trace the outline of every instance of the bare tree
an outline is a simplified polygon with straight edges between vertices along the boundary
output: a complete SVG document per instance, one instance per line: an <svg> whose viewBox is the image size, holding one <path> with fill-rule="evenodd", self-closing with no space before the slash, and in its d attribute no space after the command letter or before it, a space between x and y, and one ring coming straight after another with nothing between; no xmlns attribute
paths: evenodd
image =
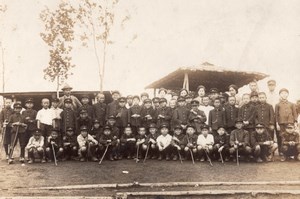
<svg viewBox="0 0 300 199"><path fill-rule="evenodd" d="M56 9L52 10L47 8L40 13L40 18L44 23L44 32L40 33L40 35L44 42L48 45L50 58L48 65L44 70L44 78L49 80L53 83L56 79L56 87L57 97L59 97L59 87L69 75L73 75L69 70L76 65L71 63L72 59L70 54L72 50L72 42L74 39L74 26L76 22L76 9L71 5L65 1L61 1Z"/></svg>
<svg viewBox="0 0 300 199"><path fill-rule="evenodd" d="M103 84L106 66L107 46L113 43L110 38L111 31L115 24L115 17L116 7L119 1L117 0L81 0L79 4L78 13L78 19L82 28L83 26L83 32L80 37L83 46L88 46L88 42L91 41L94 51L94 52L99 69L99 75L100 83L99 87L100 91L103 91ZM131 16L126 15L122 21L121 25L123 26L125 21L129 20Z"/></svg>
<svg viewBox="0 0 300 199"><path fill-rule="evenodd" d="M2 38L0 38L1 55L2 65L2 91L4 94L5 90L5 69L4 54L5 49L3 43ZM3 4L1 5L0 6L0 13L2 19L3 17L3 16L7 9L7 5ZM1 27L2 31L4 28ZM3 23L1 19L1 24Z"/></svg>

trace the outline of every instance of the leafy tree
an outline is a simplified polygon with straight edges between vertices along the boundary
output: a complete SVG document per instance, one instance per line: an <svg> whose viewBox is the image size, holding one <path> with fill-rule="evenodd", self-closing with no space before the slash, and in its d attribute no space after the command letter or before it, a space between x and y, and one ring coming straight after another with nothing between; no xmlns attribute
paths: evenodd
<svg viewBox="0 0 300 199"><path fill-rule="evenodd" d="M72 62L72 58L70 54L72 50L72 42L74 39L74 27L76 23L76 9L70 4L64 1L61 1L56 9L50 10L48 7L40 13L40 18L44 24L44 32L40 33L40 35L44 42L48 45L50 58L48 65L44 70L44 79L47 79L53 82L56 80L56 85L57 97L59 97L59 87L71 74L70 69L75 66Z"/></svg>

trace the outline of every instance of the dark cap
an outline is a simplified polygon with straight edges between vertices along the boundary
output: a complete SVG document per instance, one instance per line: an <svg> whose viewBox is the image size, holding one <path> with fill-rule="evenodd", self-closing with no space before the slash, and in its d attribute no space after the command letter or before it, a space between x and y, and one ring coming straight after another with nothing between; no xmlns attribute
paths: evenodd
<svg viewBox="0 0 300 199"><path fill-rule="evenodd" d="M191 103L192 106L198 106L200 104L198 100L192 100Z"/></svg>
<svg viewBox="0 0 300 199"><path fill-rule="evenodd" d="M87 110L85 109L81 109L80 112L80 114L87 113Z"/></svg>
<svg viewBox="0 0 300 199"><path fill-rule="evenodd" d="M126 102L126 98L125 97L121 97L117 100L120 102Z"/></svg>
<svg viewBox="0 0 300 199"><path fill-rule="evenodd" d="M95 125L96 123L100 124L100 121L98 119L94 119L93 122Z"/></svg>
<svg viewBox="0 0 300 199"><path fill-rule="evenodd" d="M106 130L110 130L111 132L111 127L109 125L105 125L103 129Z"/></svg>
<svg viewBox="0 0 300 199"><path fill-rule="evenodd" d="M206 89L204 85L199 85L197 88L197 93L202 87L205 91Z"/></svg>
<svg viewBox="0 0 300 199"><path fill-rule="evenodd" d="M66 131L72 131L75 130L71 127L68 127L67 126Z"/></svg>
<svg viewBox="0 0 300 199"><path fill-rule="evenodd" d="M222 128L225 129L225 126L223 125L219 125L221 126L218 126L217 130L218 128L218 130Z"/></svg>
<svg viewBox="0 0 300 199"><path fill-rule="evenodd" d="M145 99L144 101L144 105L146 103L152 103L152 100L150 99Z"/></svg>
<svg viewBox="0 0 300 199"><path fill-rule="evenodd" d="M186 98L180 97L176 100L179 102L182 102L186 100L184 99Z"/></svg>
<svg viewBox="0 0 300 199"><path fill-rule="evenodd" d="M21 103L15 102L17 103L14 103L13 107L16 108L22 108L22 107Z"/></svg>
<svg viewBox="0 0 300 199"><path fill-rule="evenodd" d="M87 126L84 125L80 127L80 130L83 131L88 130Z"/></svg>
<svg viewBox="0 0 300 199"><path fill-rule="evenodd" d="M268 81L267 84L270 85L276 85L276 81L272 79Z"/></svg>
<svg viewBox="0 0 300 199"><path fill-rule="evenodd" d="M262 123L257 123L255 126L255 128L264 128L266 126Z"/></svg>
<svg viewBox="0 0 300 199"><path fill-rule="evenodd" d="M58 128L54 128L50 131L53 132L57 132L58 134L59 130Z"/></svg>
<svg viewBox="0 0 300 199"><path fill-rule="evenodd" d="M243 119L239 117L239 119L238 117L235 121L235 123L239 123L239 122L243 123Z"/></svg>
<svg viewBox="0 0 300 199"><path fill-rule="evenodd" d="M205 129L209 130L209 126L205 124L201 127L201 130Z"/></svg>
<svg viewBox="0 0 300 199"><path fill-rule="evenodd" d="M174 128L174 130L178 129L182 130L183 129L181 125L176 125Z"/></svg>
<svg viewBox="0 0 300 199"><path fill-rule="evenodd" d="M142 94L141 92L141 97L145 96L148 97L149 97L149 94L145 92L143 92Z"/></svg>
<svg viewBox="0 0 300 199"><path fill-rule="evenodd" d="M186 129L190 128L194 128L192 129L196 130L195 126L190 124L189 123L186 127Z"/></svg>
<svg viewBox="0 0 300 199"><path fill-rule="evenodd" d="M140 100L140 97L138 95L134 95L132 98L132 99L136 99Z"/></svg>
<svg viewBox="0 0 300 199"><path fill-rule="evenodd" d="M210 93L219 93L219 90L216 88L211 88L210 91Z"/></svg>
<svg viewBox="0 0 300 199"><path fill-rule="evenodd" d="M256 91L252 91L250 95L250 97L252 97L257 96L258 98L258 93Z"/></svg>
<svg viewBox="0 0 300 199"><path fill-rule="evenodd" d="M149 130L151 128L157 128L157 125L155 123L151 123L149 126Z"/></svg>
<svg viewBox="0 0 300 199"><path fill-rule="evenodd" d="M279 95L280 93L285 91L285 92L289 93L288 89L284 88L282 88L281 90L280 88Z"/></svg>
<svg viewBox="0 0 300 199"><path fill-rule="evenodd" d="M54 98L53 100L52 98L52 102L60 103L58 102L61 101L57 98Z"/></svg>
<svg viewBox="0 0 300 199"><path fill-rule="evenodd" d="M111 92L112 96L114 94L119 94L120 96L120 92L116 90Z"/></svg>
<svg viewBox="0 0 300 199"><path fill-rule="evenodd" d="M27 98L25 102L26 103L33 103L33 99L31 98Z"/></svg>
<svg viewBox="0 0 300 199"><path fill-rule="evenodd" d="M227 93L223 92L220 93L220 98L225 98L226 100L229 96Z"/></svg>
<svg viewBox="0 0 300 199"><path fill-rule="evenodd" d="M160 129L165 128L169 128L169 125L167 123L163 123L160 125Z"/></svg>
<svg viewBox="0 0 300 199"><path fill-rule="evenodd" d="M189 93L186 97L186 99L194 98L194 95L191 93Z"/></svg>
<svg viewBox="0 0 300 199"><path fill-rule="evenodd" d="M84 95L82 95L81 99L87 98L88 100L89 98L90 97L86 94Z"/></svg>
<svg viewBox="0 0 300 199"><path fill-rule="evenodd" d="M135 97L131 95L129 95L128 94L127 99L133 99Z"/></svg>
<svg viewBox="0 0 300 199"><path fill-rule="evenodd" d="M72 103L72 99L68 98L67 97L64 101L64 103Z"/></svg>
<svg viewBox="0 0 300 199"><path fill-rule="evenodd" d="M158 97L155 97L151 100L155 103L160 101L160 98Z"/></svg>
<svg viewBox="0 0 300 199"><path fill-rule="evenodd" d="M42 132L41 129L37 128L36 130L35 128L34 135L41 135Z"/></svg>
<svg viewBox="0 0 300 199"><path fill-rule="evenodd" d="M165 98L160 98L159 103L167 102L167 99Z"/></svg>
<svg viewBox="0 0 300 199"><path fill-rule="evenodd" d="M109 119L113 119L116 120L115 116L111 115L107 118Z"/></svg>
<svg viewBox="0 0 300 199"><path fill-rule="evenodd" d="M232 84L228 86L228 89L232 88L236 90L237 91L238 91L238 87L236 85Z"/></svg>

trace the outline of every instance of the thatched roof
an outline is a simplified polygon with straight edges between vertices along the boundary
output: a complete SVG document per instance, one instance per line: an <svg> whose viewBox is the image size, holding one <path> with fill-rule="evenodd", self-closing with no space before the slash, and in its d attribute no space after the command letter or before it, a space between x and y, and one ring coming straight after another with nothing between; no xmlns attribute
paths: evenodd
<svg viewBox="0 0 300 199"><path fill-rule="evenodd" d="M207 88L217 88L221 91L227 91L230 84L236 84L239 88L243 86L254 80L258 81L259 80L263 79L269 75L267 75L262 73L242 71L230 70L226 68L213 65L209 63L205 62L199 66L187 67L181 67L173 72L162 78L152 83L146 87L146 89L153 88L164 88L172 90L177 90L183 87L184 76L187 72L189 81L189 88L191 91L195 91L199 85L203 85Z"/></svg>

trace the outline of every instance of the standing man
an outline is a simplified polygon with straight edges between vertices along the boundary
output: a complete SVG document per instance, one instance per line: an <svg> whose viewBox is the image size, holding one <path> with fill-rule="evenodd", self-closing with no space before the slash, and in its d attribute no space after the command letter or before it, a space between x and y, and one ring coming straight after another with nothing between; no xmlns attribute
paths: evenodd
<svg viewBox="0 0 300 199"><path fill-rule="evenodd" d="M72 95L71 94L71 90L74 89L67 84L65 84L63 88L62 89L62 90L64 94L64 96L60 97L59 100L59 108L64 108L64 103L65 99L71 99L72 101L72 105L71 107L73 111L75 111L80 107L82 106L81 102L77 99L78 98Z"/></svg>
<svg viewBox="0 0 300 199"><path fill-rule="evenodd" d="M267 99L267 103L272 105L274 110L276 105L279 101L279 96L277 91L276 93L276 81L274 80L270 80L267 82L268 86L268 91L266 93Z"/></svg>

